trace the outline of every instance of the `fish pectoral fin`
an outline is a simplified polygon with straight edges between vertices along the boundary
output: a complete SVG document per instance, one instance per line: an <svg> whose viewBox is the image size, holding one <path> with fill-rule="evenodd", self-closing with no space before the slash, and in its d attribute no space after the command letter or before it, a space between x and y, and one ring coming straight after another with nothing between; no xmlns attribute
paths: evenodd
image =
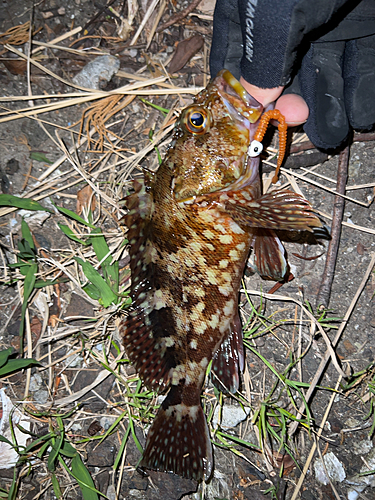
<svg viewBox="0 0 375 500"><path fill-rule="evenodd" d="M259 275L264 279L279 281L283 281L289 272L289 267L286 259L284 247L274 231L267 229L257 229L252 243L254 259L253 266Z"/></svg>
<svg viewBox="0 0 375 500"><path fill-rule="evenodd" d="M170 391L160 407L158 412L147 435L146 445L140 466L146 468L167 472L172 472L181 476L199 481L204 478L206 480L211 476L213 464L212 449L207 422L200 403L199 391L196 396L196 405L186 404L175 394L179 391L179 386L172 386Z"/></svg>
<svg viewBox="0 0 375 500"><path fill-rule="evenodd" d="M230 326L230 333L227 338L223 341L218 350L214 355L211 370L212 377L211 378L213 385L221 392L234 394L238 391L240 380L239 373L243 371L244 367L244 354L242 328L238 313Z"/></svg>
<svg viewBox="0 0 375 500"><path fill-rule="evenodd" d="M242 196L241 192L236 193L235 203L227 202L225 206L225 210L238 224L253 227L284 230L306 230L311 232L313 227L321 227L322 223L314 212L308 201L300 195L291 190L279 190L269 192L254 200L247 200Z"/></svg>

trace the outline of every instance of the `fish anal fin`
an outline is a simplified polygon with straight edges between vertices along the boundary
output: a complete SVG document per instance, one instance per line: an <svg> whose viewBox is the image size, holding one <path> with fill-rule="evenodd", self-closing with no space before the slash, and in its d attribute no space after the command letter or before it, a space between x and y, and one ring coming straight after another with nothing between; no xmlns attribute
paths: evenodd
<svg viewBox="0 0 375 500"><path fill-rule="evenodd" d="M176 404L175 392L179 390L177 386L172 386L170 391L160 407L148 433L144 452L140 467L167 472L171 472L183 477L196 480L207 479L211 476L213 464L212 449L207 422L200 403L199 393L197 393L196 404L186 404L182 401Z"/></svg>
<svg viewBox="0 0 375 500"><path fill-rule="evenodd" d="M254 259L253 266L262 278L277 281L283 281L287 276L289 272L289 266L285 254L285 250L281 242L273 230L266 229L257 229L252 243Z"/></svg>
<svg viewBox="0 0 375 500"><path fill-rule="evenodd" d="M244 197L244 193L239 192L227 193L231 199L225 205L225 210L238 224L253 227L258 227L278 230L306 230L311 232L313 227L321 227L322 223L314 212L308 201L300 195L291 190L275 190L263 195L258 198L249 200Z"/></svg>
<svg viewBox="0 0 375 500"><path fill-rule="evenodd" d="M238 313L231 324L230 335L223 341L218 350L214 355L211 369L212 377L212 382L217 389L223 392L228 392L234 394L238 391L240 382L239 373L243 371L244 367L244 354L242 328Z"/></svg>

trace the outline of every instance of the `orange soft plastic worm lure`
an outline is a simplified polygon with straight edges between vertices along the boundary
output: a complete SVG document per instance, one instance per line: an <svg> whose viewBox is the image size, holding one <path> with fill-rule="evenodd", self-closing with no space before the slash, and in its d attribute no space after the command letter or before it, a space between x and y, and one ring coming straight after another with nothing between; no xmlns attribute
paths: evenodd
<svg viewBox="0 0 375 500"><path fill-rule="evenodd" d="M279 142L279 152L277 162L277 167L272 181L275 185L276 181L277 183L279 170L283 161L286 150L287 134L287 125L285 121L285 117L281 114L279 110L275 109L266 112L261 116L259 124L257 129L255 133L254 139L261 142L266 132L269 122L273 119L278 120Z"/></svg>

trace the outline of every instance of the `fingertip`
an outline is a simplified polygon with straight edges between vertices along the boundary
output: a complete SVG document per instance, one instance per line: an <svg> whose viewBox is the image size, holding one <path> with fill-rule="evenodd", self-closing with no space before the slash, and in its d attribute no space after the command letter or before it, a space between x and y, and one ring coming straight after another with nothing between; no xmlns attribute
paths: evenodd
<svg viewBox="0 0 375 500"><path fill-rule="evenodd" d="M255 99L264 106L266 106L271 103L275 101L280 95L284 88L283 86L272 88L261 88L249 83L241 76L240 82L247 92Z"/></svg>
<svg viewBox="0 0 375 500"><path fill-rule="evenodd" d="M304 99L300 96L296 94L285 94L280 97L277 101L275 107L284 115L286 122L289 126L296 126L305 123L308 118L309 114L309 109Z"/></svg>

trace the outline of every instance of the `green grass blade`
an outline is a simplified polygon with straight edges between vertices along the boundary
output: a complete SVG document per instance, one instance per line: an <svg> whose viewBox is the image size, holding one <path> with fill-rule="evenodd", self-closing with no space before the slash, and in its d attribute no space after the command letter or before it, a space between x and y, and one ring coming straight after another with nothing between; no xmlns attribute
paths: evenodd
<svg viewBox="0 0 375 500"><path fill-rule="evenodd" d="M63 435L60 435L56 443L52 444L51 445L52 448L49 454L47 464L48 469L50 472L54 472L56 468L55 462L59 454L59 450L61 446L62 438L63 440Z"/></svg>
<svg viewBox="0 0 375 500"><path fill-rule="evenodd" d="M38 447L42 442L44 445L46 440L48 445L49 445L49 441L53 435L52 433L49 433L45 435L38 438L33 441L27 446L24 448L23 453L26 454L30 453L34 448Z"/></svg>
<svg viewBox="0 0 375 500"><path fill-rule="evenodd" d="M77 481L81 489L84 500L99 500L98 493L104 496L102 493L95 489L94 483L91 477L89 472L83 463L78 453L72 460L71 465L71 470L70 472Z"/></svg>
<svg viewBox="0 0 375 500"><path fill-rule="evenodd" d="M51 479L54 492L54 494L58 500L61 498L62 498L62 494L59 483L55 474L56 473L53 473Z"/></svg>
<svg viewBox="0 0 375 500"><path fill-rule="evenodd" d="M88 222L84 219L79 216L74 212L70 210L63 207L58 206L54 204L58 211L70 218L80 223L93 229L96 229L96 226Z"/></svg>
<svg viewBox="0 0 375 500"><path fill-rule="evenodd" d="M76 257L75 260L80 264L85 275L88 280L99 289L101 297L98 301L105 307L109 307L113 303L117 303L117 297L106 282L94 267L88 262Z"/></svg>
<svg viewBox="0 0 375 500"><path fill-rule="evenodd" d="M8 194L0 194L0 206L6 206L18 208L33 211L46 211L52 213L52 211L44 207L36 201L29 198L22 198L18 197Z"/></svg>
<svg viewBox="0 0 375 500"><path fill-rule="evenodd" d="M17 473L17 469L18 468L14 467L12 484L11 485L8 496L8 500L16 500L18 490Z"/></svg>
<svg viewBox="0 0 375 500"><path fill-rule="evenodd" d="M143 98L139 97L140 100L144 103L150 106L159 111L164 115L166 116L168 114L170 110L167 109L157 105Z"/></svg>
<svg viewBox="0 0 375 500"><path fill-rule="evenodd" d="M223 431L218 431L217 434L236 443L246 447L255 449L259 451L262 449L257 445L241 439L236 437L236 436L224 433Z"/></svg>
<svg viewBox="0 0 375 500"><path fill-rule="evenodd" d="M30 247L30 249L35 249L35 247L31 231L30 230L28 225L24 219L23 218L21 224L21 228L22 238L28 243Z"/></svg>
<svg viewBox="0 0 375 500"><path fill-rule="evenodd" d="M93 299L99 301L101 297L101 294L99 289L94 285L90 283L84 286L83 285L83 289L88 296Z"/></svg>
<svg viewBox="0 0 375 500"><path fill-rule="evenodd" d="M125 449L126 444L130 433L130 427L128 424L128 426L122 441L113 466L113 470L116 471L120 463L121 459L122 456Z"/></svg>
<svg viewBox="0 0 375 500"><path fill-rule="evenodd" d="M77 237L73 231L67 225L60 223L58 223L58 225L62 232L70 239L76 242L85 246L89 246L91 244L90 243Z"/></svg>
<svg viewBox="0 0 375 500"><path fill-rule="evenodd" d="M64 440L61 448L60 449L60 454L61 454L69 458L73 458L77 453L77 451L68 441Z"/></svg>
<svg viewBox="0 0 375 500"><path fill-rule="evenodd" d="M52 449L49 454L47 465L49 471L54 472L55 470L55 466L56 460L60 452L64 439L64 430L62 424L61 418L57 418L58 423L60 432L57 438L52 438L51 441L51 445Z"/></svg>
<svg viewBox="0 0 375 500"><path fill-rule="evenodd" d="M38 452L37 456L40 458L42 458L44 454L45 451L51 446L50 439L43 444Z"/></svg>
<svg viewBox="0 0 375 500"><path fill-rule="evenodd" d="M4 436L0 435L0 442L4 442L8 444L8 445L12 447L14 446L13 443L6 438Z"/></svg>
<svg viewBox="0 0 375 500"><path fill-rule="evenodd" d="M23 354L23 340L24 328L25 316L29 298L32 293L36 279L36 274L38 270L38 267L36 263L30 264L30 266L25 277L24 284L24 293L22 306L21 311L21 320L19 332L20 340L20 353Z"/></svg>
<svg viewBox="0 0 375 500"><path fill-rule="evenodd" d="M31 366L42 366L39 362L32 358L28 358L24 359L12 359L7 362L6 365L1 367L0 370L0 377L3 377L9 375L9 374L22 369L27 368Z"/></svg>
<svg viewBox="0 0 375 500"><path fill-rule="evenodd" d="M13 348L10 347L10 348L0 351L0 368L5 365L9 357L12 353L13 352Z"/></svg>
<svg viewBox="0 0 375 500"><path fill-rule="evenodd" d="M30 159L34 160L35 161L41 162L53 165L53 162L46 157L45 154L37 151L31 151L30 154Z"/></svg>
<svg viewBox="0 0 375 500"><path fill-rule="evenodd" d="M92 245L96 255L101 265L105 279L110 287L114 293L118 294L119 284L119 270L118 261L111 264L112 258L110 254L110 250L106 241L102 233L100 227L92 231L89 241Z"/></svg>
<svg viewBox="0 0 375 500"><path fill-rule="evenodd" d="M67 278L58 278L60 279L52 280L45 280L47 281L40 280L36 280L34 286L37 289L43 288L47 286L52 286L61 283L65 283L69 282L69 279Z"/></svg>

